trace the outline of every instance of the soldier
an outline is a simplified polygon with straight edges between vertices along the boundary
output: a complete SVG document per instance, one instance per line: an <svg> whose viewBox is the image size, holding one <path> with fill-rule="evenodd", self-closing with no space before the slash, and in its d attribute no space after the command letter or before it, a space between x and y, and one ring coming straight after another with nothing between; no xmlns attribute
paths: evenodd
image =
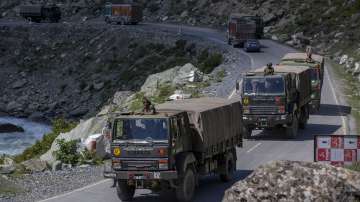
<svg viewBox="0 0 360 202"><path fill-rule="evenodd" d="M155 114L155 109L154 104L153 106L150 100L149 102L149 99L145 97L143 99L143 108L142 112L145 113L150 113Z"/></svg>
<svg viewBox="0 0 360 202"><path fill-rule="evenodd" d="M306 52L307 56L306 62L312 62L312 53L313 51L311 46L309 46L306 48Z"/></svg>
<svg viewBox="0 0 360 202"><path fill-rule="evenodd" d="M265 77L266 75L270 75L274 74L274 69L272 65L272 63L268 63L264 71Z"/></svg>

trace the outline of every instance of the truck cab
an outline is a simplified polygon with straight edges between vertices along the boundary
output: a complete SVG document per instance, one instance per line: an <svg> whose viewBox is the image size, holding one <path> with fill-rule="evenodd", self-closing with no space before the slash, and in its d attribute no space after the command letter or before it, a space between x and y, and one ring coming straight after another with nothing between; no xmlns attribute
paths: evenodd
<svg viewBox="0 0 360 202"><path fill-rule="evenodd" d="M264 68L260 68L251 72L248 72L244 77L242 82L241 95L243 107L243 122L245 126L246 137L250 138L252 130L257 129L277 128L282 127L287 128L287 135L292 138L296 136L298 127L304 127L308 118L307 107L308 99L309 95L305 92L308 87L308 93L310 93L308 86L299 81L299 79L304 80L296 74L300 72L292 72L288 67L276 66L274 74L268 75L264 74ZM305 71L306 67L300 68ZM302 95L306 97L301 98Z"/></svg>

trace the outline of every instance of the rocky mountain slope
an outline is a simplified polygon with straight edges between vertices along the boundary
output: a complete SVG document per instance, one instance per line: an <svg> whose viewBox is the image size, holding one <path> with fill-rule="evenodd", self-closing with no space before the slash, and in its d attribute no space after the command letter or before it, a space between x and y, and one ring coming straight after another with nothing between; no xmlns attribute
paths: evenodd
<svg viewBox="0 0 360 202"><path fill-rule="evenodd" d="M113 94L118 91L125 91L138 90L148 75L159 72L177 65L183 65L189 62L196 64L207 58L199 57L205 48L183 40L176 41L178 37L156 31L152 33L136 27L128 29L103 25L90 25L54 24L53 25L25 26L0 26L0 51L2 56L0 60L0 85L2 92L0 99L0 111L13 115L22 116L38 119L55 117L76 118L94 115Z"/></svg>

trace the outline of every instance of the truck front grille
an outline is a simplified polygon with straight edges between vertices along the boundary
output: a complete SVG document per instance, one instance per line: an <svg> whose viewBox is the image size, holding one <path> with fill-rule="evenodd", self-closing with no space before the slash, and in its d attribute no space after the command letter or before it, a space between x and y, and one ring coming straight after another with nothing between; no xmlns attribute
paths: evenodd
<svg viewBox="0 0 360 202"><path fill-rule="evenodd" d="M250 113L253 114L278 114L279 110L279 108L274 106L251 106L250 109Z"/></svg>
<svg viewBox="0 0 360 202"><path fill-rule="evenodd" d="M158 168L158 162L156 161L122 161L122 168L128 170L157 170Z"/></svg>

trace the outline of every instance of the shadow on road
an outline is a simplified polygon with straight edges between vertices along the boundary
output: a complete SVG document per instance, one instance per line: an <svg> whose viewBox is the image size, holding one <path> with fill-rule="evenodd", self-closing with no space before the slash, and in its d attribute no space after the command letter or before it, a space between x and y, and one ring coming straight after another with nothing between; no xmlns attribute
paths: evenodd
<svg viewBox="0 0 360 202"><path fill-rule="evenodd" d="M317 124L307 124L307 126L305 130L303 130L299 129L297 138L295 139L291 139L286 137L286 132L284 128L280 128L276 129L259 131L260 132L255 135L254 134L250 140L255 140L272 141L276 140L277 141L301 141L312 140L314 139L314 135L327 134L332 134L334 133L342 127L341 125L337 125Z"/></svg>
<svg viewBox="0 0 360 202"><path fill-rule="evenodd" d="M218 202L222 200L225 191L229 188L235 183L240 180L243 180L253 172L249 170L238 170L234 176L232 181L225 183L221 182L218 176L212 176L204 177L199 180L199 187L197 187L196 191L193 202ZM176 201L175 194L173 191L168 191L161 194L145 194L134 198L134 201L139 202L147 202L170 201Z"/></svg>
<svg viewBox="0 0 360 202"><path fill-rule="evenodd" d="M330 116L345 116L351 113L351 107L347 106L339 105L325 104L321 104L320 109L321 110L313 115Z"/></svg>

